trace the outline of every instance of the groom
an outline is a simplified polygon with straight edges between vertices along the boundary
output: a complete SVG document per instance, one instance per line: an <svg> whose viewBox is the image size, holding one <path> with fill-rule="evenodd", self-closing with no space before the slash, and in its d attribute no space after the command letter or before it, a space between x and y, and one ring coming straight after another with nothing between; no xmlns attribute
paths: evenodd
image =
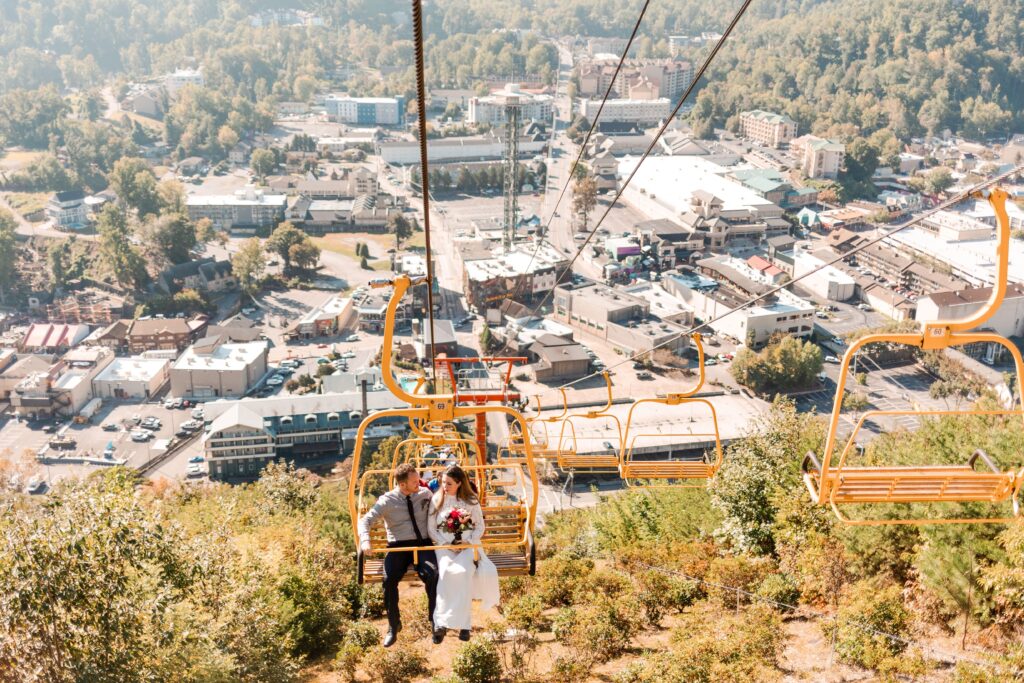
<svg viewBox="0 0 1024 683"><path fill-rule="evenodd" d="M419 473L411 463L402 463L394 470L394 477L397 487L380 496L374 506L359 520L358 529L361 549L364 553L370 550L370 529L382 519L385 524L388 548L405 548L431 545L428 530L428 512L432 495L430 490L420 486ZM389 625L389 629L383 641L384 648L393 645L402 627L398 601L398 585L413 560L413 551L397 551L387 553L384 560L384 578L383 583L384 599ZM430 621L432 630L438 576L436 556L433 550L418 551L418 560L415 564L416 571L423 583L428 596Z"/></svg>

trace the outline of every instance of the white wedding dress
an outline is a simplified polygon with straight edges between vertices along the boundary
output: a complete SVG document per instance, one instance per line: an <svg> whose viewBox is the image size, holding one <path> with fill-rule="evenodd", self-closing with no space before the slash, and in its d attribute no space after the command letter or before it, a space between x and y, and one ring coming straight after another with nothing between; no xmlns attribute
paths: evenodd
<svg viewBox="0 0 1024 683"><path fill-rule="evenodd" d="M437 600L434 615L434 628L471 629L471 600L481 600L483 609L488 610L497 605L500 599L497 569L482 549L478 549L479 557L478 566L474 564L474 553L472 547L461 550L440 549L436 551L438 571ZM475 527L463 534L463 541L470 544L478 543L484 532L484 522L480 504L472 505L439 493L434 498L429 534L434 545L451 545L454 541L454 534L438 529L438 524L453 508L460 507L469 511Z"/></svg>

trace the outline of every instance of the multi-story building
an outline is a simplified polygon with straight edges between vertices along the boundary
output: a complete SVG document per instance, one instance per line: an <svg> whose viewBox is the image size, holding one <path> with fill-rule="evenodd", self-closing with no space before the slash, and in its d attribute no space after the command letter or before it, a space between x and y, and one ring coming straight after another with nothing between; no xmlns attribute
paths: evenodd
<svg viewBox="0 0 1024 683"><path fill-rule="evenodd" d="M832 301L847 301L855 295L857 286L854 278L847 273L833 266L826 265L826 262L800 248L793 253L794 277L801 279L801 286L816 295Z"/></svg>
<svg viewBox="0 0 1024 683"><path fill-rule="evenodd" d="M657 348L665 348L677 352L686 348L688 341L684 328L677 324L650 316L651 304L647 299L616 289L590 282L576 283L562 283L555 288L553 318L585 334L597 337L628 353L641 353Z"/></svg>
<svg viewBox="0 0 1024 683"><path fill-rule="evenodd" d="M194 221L204 218L211 220L217 229L228 230L248 228L273 227L283 219L287 200L285 195L267 194L251 185L230 195L189 195L186 201L189 218Z"/></svg>
<svg viewBox="0 0 1024 683"><path fill-rule="evenodd" d="M205 84L205 79L202 73L201 69L195 69L187 68L185 69L179 69L169 74L164 77L164 86L169 96L173 98L177 94L179 90L187 85L191 85L202 88Z"/></svg>
<svg viewBox="0 0 1024 683"><path fill-rule="evenodd" d="M328 117L333 121L344 123L362 125L375 125L394 126L402 124L404 119L404 98L355 98L347 95L331 94L325 98L324 104Z"/></svg>
<svg viewBox="0 0 1024 683"><path fill-rule="evenodd" d="M433 163L486 161L503 159L504 145L501 138L492 134L487 135L431 140L428 146L428 162ZM382 142L379 146L381 159L389 164L408 165L418 165L420 161L419 143L415 141L397 141L393 142ZM520 136L518 144L520 158L531 158L543 152L547 145L547 139L539 135L527 136Z"/></svg>
<svg viewBox="0 0 1024 683"><path fill-rule="evenodd" d="M242 397L263 377L267 370L268 346L262 341L243 343L223 343L221 337L213 337L199 340L184 352L171 368L171 396L204 399L219 397Z"/></svg>
<svg viewBox="0 0 1024 683"><path fill-rule="evenodd" d="M88 336L90 329L88 325L82 324L34 323L28 328L20 345L20 350L34 352L63 352L76 346Z"/></svg>
<svg viewBox="0 0 1024 683"><path fill-rule="evenodd" d="M85 199L85 193L79 189L61 192L56 192L49 198L46 208L47 217L54 222L55 226L59 228L79 229L85 226L89 211Z"/></svg>
<svg viewBox="0 0 1024 683"><path fill-rule="evenodd" d="M140 354L146 351L155 350L173 350L180 351L187 347L206 326L206 321L202 319L188 321L177 318L153 318L145 320L140 319L133 321L127 335L127 343L129 351L134 354Z"/></svg>
<svg viewBox="0 0 1024 683"><path fill-rule="evenodd" d="M992 287L968 288L935 292L918 300L915 319L921 321L952 320L964 319L980 310L988 300L992 292ZM1002 304L992 317L984 323L983 328L1007 338L1024 336L1024 285L1017 283L1009 283Z"/></svg>
<svg viewBox="0 0 1024 683"><path fill-rule="evenodd" d="M110 349L99 347L71 350L47 369L28 373L13 388L9 397L11 406L17 415L29 419L53 416L69 417L81 410L92 397L92 380L114 360L114 354Z"/></svg>
<svg viewBox="0 0 1024 683"><path fill-rule="evenodd" d="M506 107L512 103L520 108L520 121L525 122L532 120L549 121L553 115L554 98L550 95L524 92L517 83L507 83L504 89L483 97L470 98L466 121L473 124L485 123L494 125L504 123L506 119Z"/></svg>
<svg viewBox="0 0 1024 683"><path fill-rule="evenodd" d="M231 262L226 260L217 260L213 257L208 257L174 265L161 272L157 279L157 286L167 294L173 294L185 288L194 289L201 292L217 293L232 289L237 286L237 281L234 276Z"/></svg>
<svg viewBox="0 0 1024 683"><path fill-rule="evenodd" d="M297 320L291 327L286 330L285 335L290 338L308 339L315 337L332 335L354 324L356 315L352 298L341 295L336 295L328 299Z"/></svg>
<svg viewBox="0 0 1024 683"><path fill-rule="evenodd" d="M597 59L581 64L578 74L580 96L586 98L603 98L611 85L611 97L648 100L666 98L674 104L692 81L694 76L693 66L689 62L671 59L627 59L616 77L617 59Z"/></svg>
<svg viewBox="0 0 1024 683"><path fill-rule="evenodd" d="M783 289L770 296L763 305L742 307L746 302L745 298L721 287L722 283L714 279L691 274L676 275L672 274L663 278L662 283L666 289L680 298L692 307L694 315L704 320L716 319L711 328L717 333L727 334L753 348L763 347L774 334L783 333L802 338L809 338L813 331L815 306Z"/></svg>
<svg viewBox="0 0 1024 683"><path fill-rule="evenodd" d="M484 250L470 257L469 252L461 251L464 289L468 302L481 311L497 307L507 299L517 298L522 301L529 301L538 295L549 291L555 286L558 277L567 264L563 254L546 242L540 249L527 245L515 248L507 253L495 255Z"/></svg>
<svg viewBox="0 0 1024 683"><path fill-rule="evenodd" d="M605 102L600 117L601 123L631 123L640 126L653 126L666 119L671 111L671 101L665 98L649 100L627 99L610 99ZM582 99L578 102L581 115L591 120L596 114L601 105L600 100Z"/></svg>
<svg viewBox="0 0 1024 683"><path fill-rule="evenodd" d="M392 216L400 214L403 209L387 202L394 199L391 195L362 195L353 199L331 199L313 200L303 196L298 197L287 210L286 217L298 227L310 234L318 235L333 232L357 231L364 232L385 232ZM378 199L386 200L379 203Z"/></svg>
<svg viewBox="0 0 1024 683"><path fill-rule="evenodd" d="M767 200L783 208L794 210L817 202L818 191L811 187L797 188L778 171L774 169L742 169L733 171L729 175L749 189Z"/></svg>
<svg viewBox="0 0 1024 683"><path fill-rule="evenodd" d="M364 167L359 167L345 172L341 177L335 177L320 179L304 179L297 182L294 189L296 193L315 199L333 199L352 198L364 195L376 195L380 189L376 174Z"/></svg>
<svg viewBox="0 0 1024 683"><path fill-rule="evenodd" d="M788 116L760 110L753 110L740 113L740 133L744 137L769 147L776 148L789 142L797 136L797 123Z"/></svg>
<svg viewBox="0 0 1024 683"><path fill-rule="evenodd" d="M801 160L801 167L804 174L810 178L837 178L839 173L843 169L845 160L845 144L825 139L812 135L805 135L791 140L790 147Z"/></svg>
<svg viewBox="0 0 1024 683"><path fill-rule="evenodd" d="M341 393L207 402L204 406L204 419L210 424L203 442L211 479L254 478L270 462L279 459L299 463L313 459L340 457L352 448L357 427L368 412L398 407L402 405L389 391L354 391ZM408 422L403 419L383 418L365 432L366 441L372 445L389 436L405 433Z"/></svg>

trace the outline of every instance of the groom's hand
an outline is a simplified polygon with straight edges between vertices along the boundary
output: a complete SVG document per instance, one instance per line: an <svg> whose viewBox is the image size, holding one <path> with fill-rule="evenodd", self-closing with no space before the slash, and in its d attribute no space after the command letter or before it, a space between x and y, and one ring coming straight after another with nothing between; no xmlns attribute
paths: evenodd
<svg viewBox="0 0 1024 683"><path fill-rule="evenodd" d="M360 545L360 548L362 552L367 553L371 550L371 545L369 541L362 541Z"/></svg>

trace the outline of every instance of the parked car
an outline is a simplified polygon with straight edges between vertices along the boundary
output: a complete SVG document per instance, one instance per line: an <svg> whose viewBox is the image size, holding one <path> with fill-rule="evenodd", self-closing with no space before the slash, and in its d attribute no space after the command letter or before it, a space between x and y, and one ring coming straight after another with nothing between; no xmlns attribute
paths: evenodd
<svg viewBox="0 0 1024 683"><path fill-rule="evenodd" d="M820 319L827 319L829 318L828 314L822 311L815 311L815 316Z"/></svg>
<svg viewBox="0 0 1024 683"><path fill-rule="evenodd" d="M40 478L31 478L25 487L25 492L31 495L41 494L46 490L46 482Z"/></svg>
<svg viewBox="0 0 1024 683"><path fill-rule="evenodd" d="M321 357L316 359L316 361L318 365L322 365L330 363L329 359L325 357Z"/></svg>
<svg viewBox="0 0 1024 683"><path fill-rule="evenodd" d="M284 383L283 378L278 375L275 375L266 380L266 384L269 386L279 386Z"/></svg>
<svg viewBox="0 0 1024 683"><path fill-rule="evenodd" d="M201 406L199 407L192 408L191 415L193 419L202 420L204 417L204 410Z"/></svg>
<svg viewBox="0 0 1024 683"><path fill-rule="evenodd" d="M120 427L114 423L107 423L102 425L102 431L115 432L120 431Z"/></svg>
<svg viewBox="0 0 1024 683"><path fill-rule="evenodd" d="M132 441L139 442L144 442L154 437L153 436L152 432L144 430L134 430L131 434Z"/></svg>
<svg viewBox="0 0 1024 683"><path fill-rule="evenodd" d="M189 457L188 463L200 463L205 462L205 457L201 455L197 455L190 458Z"/></svg>
<svg viewBox="0 0 1024 683"><path fill-rule="evenodd" d="M339 356L343 359L349 359L354 358L356 357L356 353L352 351L347 351L343 353Z"/></svg>
<svg viewBox="0 0 1024 683"><path fill-rule="evenodd" d="M171 409L174 407L174 399L172 398L167 398L163 403L164 408Z"/></svg>
<svg viewBox="0 0 1024 683"><path fill-rule="evenodd" d="M191 464L187 466L186 475L187 477L192 478L202 477L204 473L200 465L198 464Z"/></svg>
<svg viewBox="0 0 1024 683"><path fill-rule="evenodd" d="M841 361L835 356L831 355L826 355L823 360L827 363L832 363L837 364Z"/></svg>
<svg viewBox="0 0 1024 683"><path fill-rule="evenodd" d="M294 370L290 367L284 366L277 368L277 374L286 377L290 376L294 374Z"/></svg>
<svg viewBox="0 0 1024 683"><path fill-rule="evenodd" d="M704 365L707 366L713 366L718 364L718 362L716 358L706 358L705 361Z"/></svg>
<svg viewBox="0 0 1024 683"><path fill-rule="evenodd" d="M643 380L648 380L653 379L653 375L647 371L637 372L637 378Z"/></svg>
<svg viewBox="0 0 1024 683"><path fill-rule="evenodd" d="M180 428L175 432L174 436L180 438L184 438L190 435L190 431Z"/></svg>

